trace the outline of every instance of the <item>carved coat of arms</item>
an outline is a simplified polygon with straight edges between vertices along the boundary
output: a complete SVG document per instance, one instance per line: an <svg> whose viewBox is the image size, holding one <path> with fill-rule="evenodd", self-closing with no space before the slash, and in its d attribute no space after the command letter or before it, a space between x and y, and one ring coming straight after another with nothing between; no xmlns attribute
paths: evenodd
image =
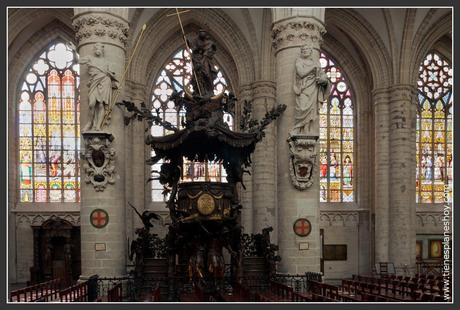
<svg viewBox="0 0 460 310"><path fill-rule="evenodd" d="M290 156L289 163L290 175L292 183L297 189L302 190L309 188L313 184L312 177L315 169L316 155L317 136L290 136L288 140Z"/></svg>

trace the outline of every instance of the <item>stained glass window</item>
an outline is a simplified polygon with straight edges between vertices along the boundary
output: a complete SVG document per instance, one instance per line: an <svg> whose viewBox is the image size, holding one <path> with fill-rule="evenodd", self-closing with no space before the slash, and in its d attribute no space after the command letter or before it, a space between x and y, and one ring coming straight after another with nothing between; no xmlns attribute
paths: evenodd
<svg viewBox="0 0 460 310"><path fill-rule="evenodd" d="M418 92L418 106L417 123L416 152L417 169L416 174L416 202L421 203L437 203L452 202L452 110L453 106L452 95L452 69L449 63L436 53L431 51L425 58L419 69Z"/></svg>
<svg viewBox="0 0 460 310"><path fill-rule="evenodd" d="M354 146L354 107L352 94L348 83L341 70L333 60L323 52L320 56L320 63L322 68L330 79L332 83L331 94L327 102L320 103L320 180L320 202L354 202L354 181L353 168L354 158L353 154Z"/></svg>
<svg viewBox="0 0 460 310"><path fill-rule="evenodd" d="M51 45L32 63L25 75L20 92L18 105L19 119L19 190L20 202L79 202L79 181L80 183L78 155L80 145L79 136L79 66L77 62L77 55L68 46L60 42Z"/></svg>
<svg viewBox="0 0 460 310"><path fill-rule="evenodd" d="M160 117L178 127L183 128L182 124L185 116L185 110L179 110L169 98L173 91L180 92L186 87L192 89L190 83L192 72L191 57L188 51L180 49L164 67L157 79L155 85L151 99L154 113L159 108ZM203 181L226 182L226 175L225 170L220 163L208 162L189 161L185 160L183 170L183 177L182 182L193 181ZM216 65L217 77L214 82L214 93L228 92L229 86L221 70ZM163 186L157 181L152 181L152 201L163 201L166 197L163 196ZM151 132L153 136L160 136L173 133L158 125L152 125ZM228 113L224 113L224 120L231 130L233 127L233 116ZM160 171L161 161L154 165L152 170Z"/></svg>

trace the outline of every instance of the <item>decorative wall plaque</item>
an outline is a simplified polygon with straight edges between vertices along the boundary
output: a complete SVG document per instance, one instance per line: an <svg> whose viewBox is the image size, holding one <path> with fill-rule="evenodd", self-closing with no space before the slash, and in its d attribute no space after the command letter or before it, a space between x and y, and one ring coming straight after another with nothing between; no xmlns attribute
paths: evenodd
<svg viewBox="0 0 460 310"><path fill-rule="evenodd" d="M417 260L421 260L423 256L423 242L421 240L417 240L416 243L416 258Z"/></svg>
<svg viewBox="0 0 460 310"><path fill-rule="evenodd" d="M212 214L215 208L215 204L214 199L210 194L204 193L198 198L197 203L197 208L200 214L204 215L208 215Z"/></svg>
<svg viewBox="0 0 460 310"><path fill-rule="evenodd" d="M289 165L291 181L294 186L299 190L303 190L309 187L313 184L312 176L313 176L317 153L316 148L318 136L290 136L287 141L289 145L290 157Z"/></svg>
<svg viewBox="0 0 460 310"><path fill-rule="evenodd" d="M294 232L297 236L304 237L308 236L310 234L311 230L311 224L308 219L304 218L298 218L294 223L293 228Z"/></svg>
<svg viewBox="0 0 460 310"><path fill-rule="evenodd" d="M429 243L430 247L429 258L435 259L441 258L443 253L443 248L442 239L437 239L439 240L430 240Z"/></svg>
<svg viewBox="0 0 460 310"><path fill-rule="evenodd" d="M300 243L299 244L299 250L308 250L309 248L309 243L307 242L302 242Z"/></svg>
<svg viewBox="0 0 460 310"><path fill-rule="evenodd" d="M99 229L104 227L108 224L109 220L109 216L107 212L105 210L101 209L96 209L92 211L90 215L90 222L92 226Z"/></svg>
<svg viewBox="0 0 460 310"><path fill-rule="evenodd" d="M85 149L80 153L85 161L83 164L85 175L85 182L93 185L96 191L104 191L107 184L114 184L115 168L114 161L115 163L115 151L111 145L114 138L111 133L90 131L82 133Z"/></svg>
<svg viewBox="0 0 460 310"><path fill-rule="evenodd" d="M106 251L106 243L95 243L95 251Z"/></svg>
<svg viewBox="0 0 460 310"><path fill-rule="evenodd" d="M341 245L324 245L323 248L323 259L326 261L346 261L347 259L347 247L346 243Z"/></svg>

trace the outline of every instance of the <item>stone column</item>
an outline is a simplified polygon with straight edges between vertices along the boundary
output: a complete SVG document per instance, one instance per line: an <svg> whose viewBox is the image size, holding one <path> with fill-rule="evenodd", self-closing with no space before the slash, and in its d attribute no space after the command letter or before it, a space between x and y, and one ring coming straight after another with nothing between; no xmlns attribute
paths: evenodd
<svg viewBox="0 0 460 310"><path fill-rule="evenodd" d="M414 107L416 100L416 88L412 85L393 85L390 89L390 117L389 121L390 125L390 173L389 177L391 181L389 186L390 198L389 260L395 264L395 267L401 267L406 266L415 268L416 254L415 255L416 233L415 229L416 224L415 181L415 136L412 132L416 130L416 116Z"/></svg>
<svg viewBox="0 0 460 310"><path fill-rule="evenodd" d="M390 194L389 190L390 184L389 176L390 162L390 130L389 126L390 110L390 96L388 88L382 88L373 90L374 110L374 152L375 156L374 163L375 182L374 195L375 202L374 206L375 218L375 263L389 261L389 252L390 210Z"/></svg>
<svg viewBox="0 0 460 310"><path fill-rule="evenodd" d="M110 156L112 162L105 168L109 169L113 167L112 180L105 185L97 189L92 182L86 183L87 170L84 166L88 164L88 159L82 156L81 161L81 254L82 273L81 279L85 279L94 274L101 276L121 276L126 274L126 230L125 171L125 126L123 120L123 111L117 107L114 107L108 125L103 127L100 132L108 133L103 137L113 136L113 141L108 144L106 156ZM104 53L102 57L98 58L98 64L114 72L117 79L121 81L125 66L126 48L128 28L128 8L75 8L73 22L76 32L80 61L87 57L95 57L95 44L102 44ZM81 64L81 77L80 88L81 104L82 154L87 154L89 145L85 141L83 130L90 117L88 108L89 98L89 90L88 85L90 78L87 65ZM102 228L95 228L90 221L90 213L96 209L102 209L108 213L108 224ZM121 93L116 101L120 101L123 97ZM92 137L98 137L97 131ZM123 85L119 85L118 88L122 90Z"/></svg>
<svg viewBox="0 0 460 310"><path fill-rule="evenodd" d="M240 185L240 199L242 207L241 214L241 223L244 229L244 233L250 234L253 233L253 170L250 166L251 175L247 174L243 174L243 182L246 188L247 189L243 189ZM240 89L238 97L238 105L236 108L236 115L241 115L243 106L245 100L250 102L252 99L252 89L250 85L242 85ZM239 119L235 116L235 130L240 132L239 125Z"/></svg>
<svg viewBox="0 0 460 310"><path fill-rule="evenodd" d="M276 230L277 226L276 207L277 207L275 178L276 170L276 122L272 122L265 130L265 136L262 141L258 144L252 157L253 161L252 177L253 181L253 228L255 233L261 233L264 228L271 226ZM252 95L253 115L255 119L260 120L264 117L265 113L272 109L275 104L275 83L271 81L259 81L252 84L253 96Z"/></svg>
<svg viewBox="0 0 460 310"><path fill-rule="evenodd" d="M145 123L134 120L130 122L129 129L131 132L131 139L127 141L130 145L129 149L130 151L128 162L130 166L126 168L126 172L131 174L131 183L127 184L127 188L130 193L129 198L127 192L127 198L131 204L135 206L138 211L142 214L145 205L144 201L146 178L145 171L150 168L146 165L145 150ZM137 104L145 101L145 85L131 81L126 81L125 92L130 92L125 95L126 99ZM130 240L134 240L137 236L135 234L135 229L143 226L142 221L132 208L127 206L126 212L127 214L127 234Z"/></svg>
<svg viewBox="0 0 460 310"><path fill-rule="evenodd" d="M290 177L290 152L287 140L294 125L294 114L296 102L293 87L295 72L295 62L300 53L300 47L309 42L315 49L319 49L324 31L324 8L281 8L279 9L272 9L273 23L272 37L275 50L276 74L276 103L281 104L287 104L287 109L277 122L277 167L278 177L277 181L278 213L278 237L279 253L282 258L278 270L283 273L302 273L308 271L320 271L319 199L319 186L318 157L317 155L312 175L312 185L308 188L301 190L295 188ZM295 220L302 217L309 220L311 224L311 233L306 237L299 237L294 234L293 227ZM308 246L308 250L299 250L300 242L304 246ZM319 64L319 54L316 50L315 55ZM319 128L318 120L313 126ZM320 150L316 146L316 156Z"/></svg>

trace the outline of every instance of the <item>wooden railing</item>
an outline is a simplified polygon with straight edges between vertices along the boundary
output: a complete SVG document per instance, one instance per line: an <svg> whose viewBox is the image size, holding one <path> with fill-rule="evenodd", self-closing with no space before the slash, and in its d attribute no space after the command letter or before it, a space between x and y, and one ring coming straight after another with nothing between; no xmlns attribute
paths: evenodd
<svg viewBox="0 0 460 310"><path fill-rule="evenodd" d="M156 302L160 301L161 297L160 283L157 283L155 287L152 288L151 296L151 300L152 302Z"/></svg>
<svg viewBox="0 0 460 310"><path fill-rule="evenodd" d="M117 284L114 287L109 290L108 289L107 301L110 302L121 302L122 300L122 284L121 282Z"/></svg>
<svg viewBox="0 0 460 310"><path fill-rule="evenodd" d="M88 281L86 281L81 283L74 285L59 292L59 297L61 302L82 302L89 301L88 298Z"/></svg>
<svg viewBox="0 0 460 310"><path fill-rule="evenodd" d="M54 279L49 281L30 286L16 290L10 292L9 302L36 302L38 301L43 302L51 301L57 299L59 295L59 291L62 285L62 281L59 279Z"/></svg>
<svg viewBox="0 0 460 310"><path fill-rule="evenodd" d="M392 301L396 302L409 301L442 301L443 287L443 281L442 277L435 277L432 275L420 275L418 274L413 277L407 277L393 275L385 277L371 277L367 276L353 275L353 279L343 279L340 289L339 299L343 301Z"/></svg>

